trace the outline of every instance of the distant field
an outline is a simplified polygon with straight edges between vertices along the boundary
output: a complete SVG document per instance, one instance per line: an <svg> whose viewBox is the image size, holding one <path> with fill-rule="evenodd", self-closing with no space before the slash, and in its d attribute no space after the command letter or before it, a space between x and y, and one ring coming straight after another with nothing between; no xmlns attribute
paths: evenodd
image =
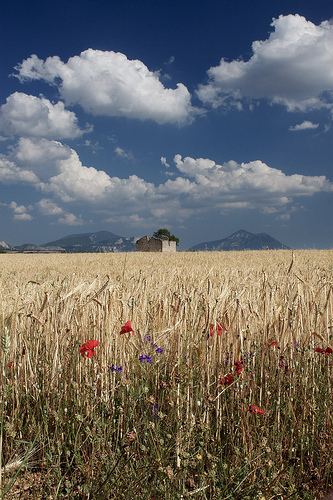
<svg viewBox="0 0 333 500"><path fill-rule="evenodd" d="M2 477L3 499L22 492L22 498L140 498L171 499L185 497L221 499L325 498L332 486L332 405L333 251L281 251L97 254L1 254L0 259L0 315L2 326L2 448L7 471ZM16 483L6 490L13 478L8 466L11 455L38 444L34 467L20 472ZM79 347L89 340L98 341L93 358L81 357ZM120 334L121 328L129 321L134 332Z"/></svg>

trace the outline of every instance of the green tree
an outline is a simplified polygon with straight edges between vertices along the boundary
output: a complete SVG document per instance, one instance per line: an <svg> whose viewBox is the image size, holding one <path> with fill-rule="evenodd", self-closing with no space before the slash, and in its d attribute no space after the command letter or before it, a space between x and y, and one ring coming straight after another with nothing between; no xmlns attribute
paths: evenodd
<svg viewBox="0 0 333 500"><path fill-rule="evenodd" d="M175 241L177 246L178 246L179 242L179 237L178 239L175 235L171 235L169 230L165 229L159 229L158 231L154 232L153 236L159 238L157 237L165 236L171 241Z"/></svg>

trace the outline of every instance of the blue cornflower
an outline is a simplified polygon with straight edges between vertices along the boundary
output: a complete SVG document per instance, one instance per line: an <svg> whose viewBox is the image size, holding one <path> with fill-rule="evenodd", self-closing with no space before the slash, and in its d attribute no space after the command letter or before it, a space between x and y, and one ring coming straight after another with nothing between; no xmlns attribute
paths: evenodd
<svg viewBox="0 0 333 500"><path fill-rule="evenodd" d="M152 363L152 359L147 355L146 356L142 355L141 355L139 359L142 364L145 360L146 361L150 363Z"/></svg>
<svg viewBox="0 0 333 500"><path fill-rule="evenodd" d="M116 371L120 373L122 372L122 366L119 366L119 368L116 364L116 367L113 363L110 368L111 372L116 372Z"/></svg>
<svg viewBox="0 0 333 500"><path fill-rule="evenodd" d="M165 348L158 348L154 351L157 353L163 353L164 349Z"/></svg>
<svg viewBox="0 0 333 500"><path fill-rule="evenodd" d="M146 342L150 342L151 341L151 337L152 336L148 335L144 337L144 339Z"/></svg>

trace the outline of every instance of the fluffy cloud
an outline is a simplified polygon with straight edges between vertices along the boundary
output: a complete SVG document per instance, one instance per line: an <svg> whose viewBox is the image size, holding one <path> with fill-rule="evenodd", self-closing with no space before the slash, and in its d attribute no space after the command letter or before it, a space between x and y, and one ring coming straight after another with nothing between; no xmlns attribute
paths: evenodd
<svg viewBox="0 0 333 500"><path fill-rule="evenodd" d="M58 224L62 224L72 226L76 226L84 224L84 222L81 217L78 217L71 213L66 213L64 216L59 218L58 220Z"/></svg>
<svg viewBox="0 0 333 500"><path fill-rule="evenodd" d="M115 149L115 153L120 157L129 160L134 160L134 157L132 153L131 152L127 152L123 149L119 147L116 147Z"/></svg>
<svg viewBox="0 0 333 500"><path fill-rule="evenodd" d="M75 138L92 129L81 130L78 126L76 115L72 112L65 109L64 103L60 101L53 105L47 98L40 98L22 93L16 92L7 98L6 103L1 106L0 111L0 129L10 135L16 135L32 137L44 137L53 139L70 138Z"/></svg>
<svg viewBox="0 0 333 500"><path fill-rule="evenodd" d="M157 219L162 222L175 219L184 220L192 215L213 211L224 212L243 209L256 209L267 214L276 214L280 211L286 212L295 197L311 196L318 192L333 192L333 184L323 176L286 175L280 170L271 167L259 160L240 164L232 160L220 165L209 159L174 156L174 162L179 174L176 178L156 186L135 175L125 178L112 177L102 170L84 166L74 150L58 142L45 139L24 139L20 140L7 159L2 159L3 173L0 167L0 182L23 182L34 185L38 191L44 193L44 197L35 206L43 215L60 216L59 222L72 225L80 225L83 220L67 210L64 206L80 207L105 214L105 219L109 221L117 219L135 222L135 217L149 221Z"/></svg>
<svg viewBox="0 0 333 500"><path fill-rule="evenodd" d="M46 216L51 215L58 215L63 214L63 209L60 207L50 199L41 199L40 201L35 204L38 208L41 214Z"/></svg>
<svg viewBox="0 0 333 500"><path fill-rule="evenodd" d="M23 205L19 205L14 201L13 201L9 204L9 208L13 210L14 216L14 220L23 221L27 221L32 220L32 216L26 212L32 208L30 207L26 207Z"/></svg>
<svg viewBox="0 0 333 500"><path fill-rule="evenodd" d="M166 157L161 157L161 159L160 159L162 164L168 168L169 167L171 166L167 163Z"/></svg>
<svg viewBox="0 0 333 500"><path fill-rule="evenodd" d="M211 67L208 72L209 80L208 85L201 85L197 93L201 100L214 106L227 105L231 102L240 104L242 98L252 98L256 99L265 98L273 102L285 105L289 111L316 109L323 107L332 107L333 75L332 69L333 63L333 24L328 21L323 22L318 26L297 15L280 16L271 23L274 29L267 40L253 42L252 46L253 54L249 61L237 60L228 62L223 58L218 67Z"/></svg>
<svg viewBox="0 0 333 500"><path fill-rule="evenodd" d="M0 157L0 182L4 184L15 184L20 183L31 184L35 184L39 182L38 177L30 170L20 168L13 162L4 157Z"/></svg>
<svg viewBox="0 0 333 500"><path fill-rule="evenodd" d="M78 217L74 214L66 211L57 204L52 201L53 200L43 198L38 203L37 201L36 206L41 214L45 216L60 216L57 221L58 224L65 225L73 226L82 225L84 222L81 217ZM51 224L55 224L54 222Z"/></svg>
<svg viewBox="0 0 333 500"><path fill-rule="evenodd" d="M79 104L88 112L94 115L122 116L144 120L150 119L160 124L169 123L183 124L192 120L197 111L191 104L191 96L187 88L179 82L176 89L167 89L160 81L158 72L151 72L140 60L128 60L124 54L98 50L89 49L69 59L67 63L62 62L58 56L50 57L44 61L33 55L16 67L19 80L43 80L52 84L59 84L60 95L67 105L74 104Z"/></svg>
<svg viewBox="0 0 333 500"><path fill-rule="evenodd" d="M220 166L210 159L200 159L187 158L183 160L180 155L176 155L174 159L178 170L195 180L187 190L195 197L196 202L206 203L205 198L209 199L210 208L214 205L224 207L226 203L231 207L235 203L246 203L248 207L257 208L280 206L289 203L292 197L299 196L308 196L321 191L333 191L333 184L323 176L286 175L280 170L268 166L260 160L239 164L232 160ZM176 181L167 181L170 185Z"/></svg>
<svg viewBox="0 0 333 500"><path fill-rule="evenodd" d="M291 131L299 131L309 129L314 129L318 128L319 124L315 124L310 121L303 121L302 123L295 126L292 126L288 129Z"/></svg>

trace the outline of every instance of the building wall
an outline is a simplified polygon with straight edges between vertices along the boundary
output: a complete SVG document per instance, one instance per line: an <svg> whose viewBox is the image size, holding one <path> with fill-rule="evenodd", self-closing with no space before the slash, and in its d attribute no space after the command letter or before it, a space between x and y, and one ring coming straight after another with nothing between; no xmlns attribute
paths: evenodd
<svg viewBox="0 0 333 500"><path fill-rule="evenodd" d="M141 238L136 242L136 251L147 252L176 252L176 242L172 241L159 239L159 238L145 236Z"/></svg>
<svg viewBox="0 0 333 500"><path fill-rule="evenodd" d="M162 241L162 252L176 252L176 243L175 241L163 240Z"/></svg>

